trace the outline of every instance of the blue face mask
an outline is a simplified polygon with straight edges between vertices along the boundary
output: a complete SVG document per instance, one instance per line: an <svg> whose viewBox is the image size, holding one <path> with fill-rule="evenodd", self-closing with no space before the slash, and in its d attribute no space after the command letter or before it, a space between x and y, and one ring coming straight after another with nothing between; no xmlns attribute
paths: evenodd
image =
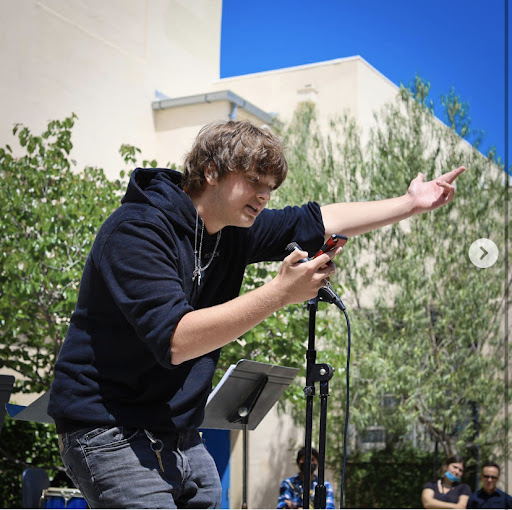
<svg viewBox="0 0 512 510"><path fill-rule="evenodd" d="M460 480L460 478L456 476L455 476L448 471L446 471L444 475L445 477L453 483L455 482L459 482Z"/></svg>

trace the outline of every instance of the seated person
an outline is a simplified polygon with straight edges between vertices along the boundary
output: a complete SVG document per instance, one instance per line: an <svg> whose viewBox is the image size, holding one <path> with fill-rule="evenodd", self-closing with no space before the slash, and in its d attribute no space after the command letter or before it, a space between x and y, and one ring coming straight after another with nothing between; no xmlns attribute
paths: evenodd
<svg viewBox="0 0 512 510"><path fill-rule="evenodd" d="M299 472L294 477L290 477L284 480L280 486L280 495L278 501L277 508L303 508L304 475L305 449L303 446L298 452L296 461L299 468ZM314 474L318 465L318 453L316 449L312 447L311 468L310 508L314 508L314 499L315 489L318 484L318 477ZM326 488L326 509L335 509L334 500L334 492L332 486L328 481L323 481Z"/></svg>
<svg viewBox="0 0 512 510"><path fill-rule="evenodd" d="M442 475L440 479L426 483L422 492L422 501L424 508L440 509L461 508L465 508L472 490L467 484L459 483L464 471L464 461L462 457L456 455L447 459L442 468Z"/></svg>
<svg viewBox="0 0 512 510"><path fill-rule="evenodd" d="M487 462L482 468L481 474L482 488L472 494L467 504L467 508L482 508L486 509L497 508L512 508L512 497L504 492L497 488L500 473L500 469L499 465L493 462Z"/></svg>

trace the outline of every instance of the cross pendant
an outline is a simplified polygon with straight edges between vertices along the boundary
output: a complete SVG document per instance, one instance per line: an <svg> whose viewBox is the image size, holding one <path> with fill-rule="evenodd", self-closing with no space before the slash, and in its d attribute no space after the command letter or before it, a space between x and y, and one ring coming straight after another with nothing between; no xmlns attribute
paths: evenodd
<svg viewBox="0 0 512 510"><path fill-rule="evenodd" d="M198 282L198 286L200 286L202 277L201 270L200 268L195 268L193 272L193 276L192 280L195 281L197 277Z"/></svg>

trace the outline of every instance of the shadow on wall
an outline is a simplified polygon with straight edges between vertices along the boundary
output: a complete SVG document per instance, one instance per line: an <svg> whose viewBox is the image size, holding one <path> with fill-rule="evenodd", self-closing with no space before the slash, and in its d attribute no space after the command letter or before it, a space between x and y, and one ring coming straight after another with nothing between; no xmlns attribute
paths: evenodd
<svg viewBox="0 0 512 510"><path fill-rule="evenodd" d="M214 120L223 119L228 120L231 109L229 102L222 102L220 103L204 104L179 107L162 110L154 110L153 114L154 128L156 132L165 132L183 128L192 127L198 131L200 128Z"/></svg>
<svg viewBox="0 0 512 510"><path fill-rule="evenodd" d="M269 509L276 508L279 496L280 483L287 477L294 476L297 472L297 466L295 461L297 452L302 445L303 440L300 435L293 438L287 433L285 428L280 428L274 431L273 440L269 442L267 455L265 460L268 468L264 470L260 470L261 474L261 480L251 480L251 486L249 496L249 503L251 508L265 508ZM299 443L296 439L297 437L301 438Z"/></svg>

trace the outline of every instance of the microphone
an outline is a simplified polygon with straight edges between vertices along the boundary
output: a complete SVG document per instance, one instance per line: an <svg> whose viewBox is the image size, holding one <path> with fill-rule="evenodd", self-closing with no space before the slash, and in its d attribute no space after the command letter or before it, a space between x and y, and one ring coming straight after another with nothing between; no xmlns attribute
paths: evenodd
<svg viewBox="0 0 512 510"><path fill-rule="evenodd" d="M319 289L318 298L322 301L327 302L331 304L335 304L341 310L345 312L346 308L338 294L336 293L328 279L325 279L323 287ZM287 245L286 250L291 253L296 250L302 250L296 242L292 242ZM304 263L309 261L308 257L299 260L299 263Z"/></svg>
<svg viewBox="0 0 512 510"><path fill-rule="evenodd" d="M286 249L290 255L293 251L298 250L302 251L302 250L299 245L295 242L292 242L287 245ZM299 260L300 263L304 263L309 261L309 259L308 258L304 258Z"/></svg>

